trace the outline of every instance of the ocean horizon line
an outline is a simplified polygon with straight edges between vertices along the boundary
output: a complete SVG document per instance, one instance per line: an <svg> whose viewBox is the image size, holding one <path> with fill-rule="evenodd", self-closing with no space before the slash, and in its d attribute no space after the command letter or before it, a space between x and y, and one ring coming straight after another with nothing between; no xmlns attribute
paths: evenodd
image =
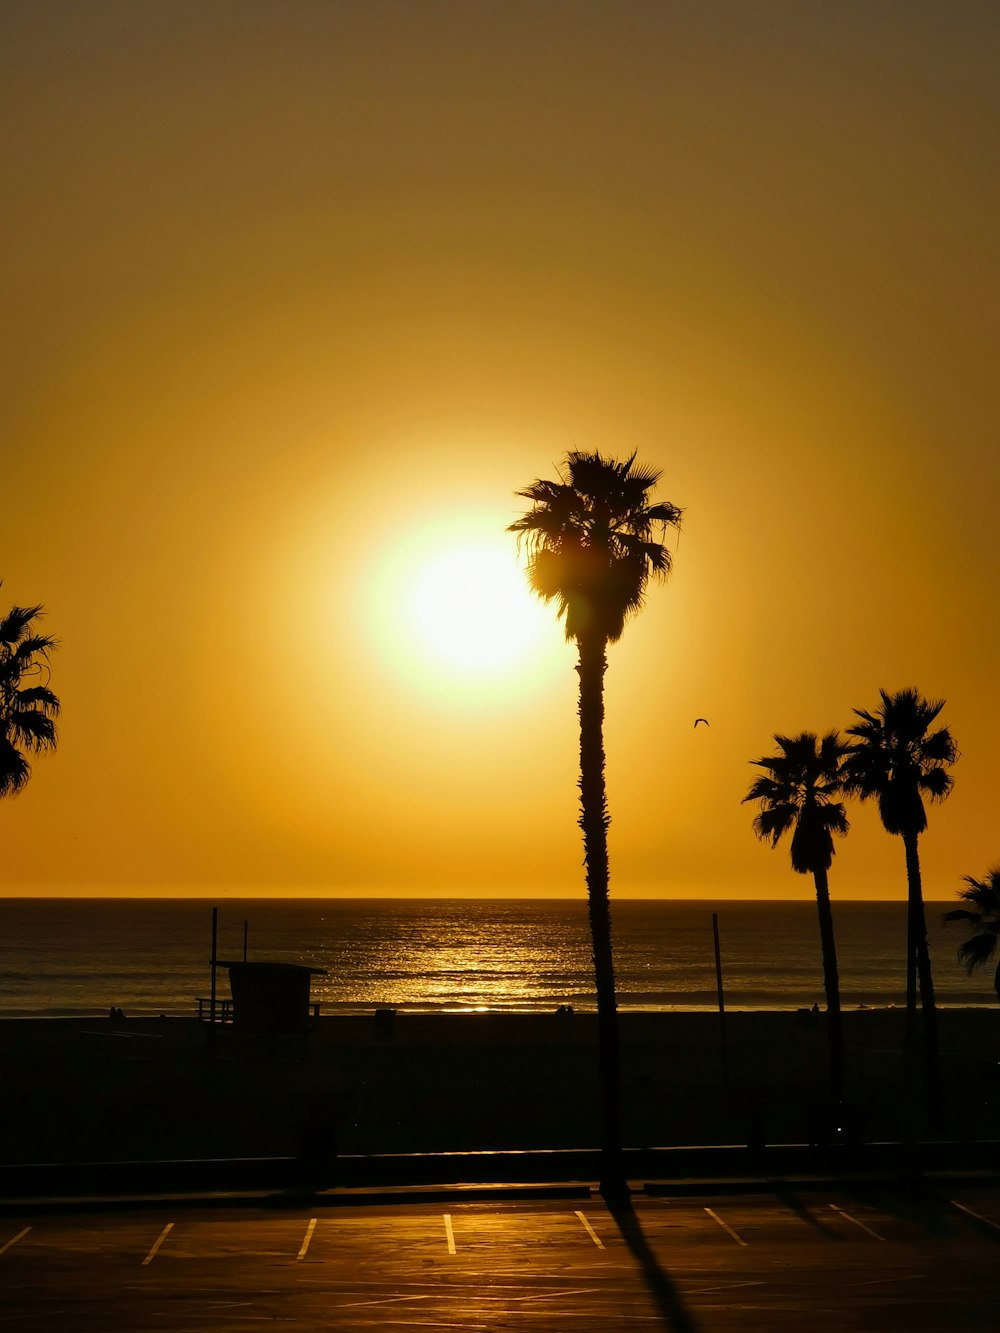
<svg viewBox="0 0 1000 1333"><path fill-rule="evenodd" d="M320 902L450 902L587 903L586 894L516 894L494 893L471 894L455 893L416 894L394 893L367 894L351 893L226 893L222 894L177 892L119 893L98 892L94 893L7 893L0 891L0 902L162 902L202 902L207 904L233 902L315 903ZM618 895L612 892L611 903L669 903L694 906L713 903L794 905L815 906L815 897L808 895L796 897L752 897L744 895L720 894L713 897L680 897L669 895ZM869 897L831 896L833 904L867 905L896 905L907 902L903 893L896 897L877 898ZM953 905L954 898L937 899L924 896L925 905Z"/></svg>

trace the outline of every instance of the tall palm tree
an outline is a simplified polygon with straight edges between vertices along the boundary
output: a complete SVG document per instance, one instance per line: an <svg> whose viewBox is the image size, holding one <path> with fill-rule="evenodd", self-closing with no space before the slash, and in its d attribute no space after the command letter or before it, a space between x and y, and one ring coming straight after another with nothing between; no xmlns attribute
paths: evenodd
<svg viewBox="0 0 1000 1333"><path fill-rule="evenodd" d="M758 802L761 807L753 823L754 833L773 847L791 830L791 868L799 874L812 874L815 883L827 1010L831 1105L836 1117L842 1109L844 1085L844 1044L834 926L827 875L835 852L833 835L844 836L849 827L844 805L835 799L841 792L840 765L849 748L835 729L820 738L808 731L794 737L773 736L779 753L750 761L764 771L755 778L743 802Z"/></svg>
<svg viewBox="0 0 1000 1333"><path fill-rule="evenodd" d="M55 719L60 707L57 697L47 686L48 653L56 645L53 638L35 633L33 623L42 613L42 606L24 608L15 606L0 619L0 797L17 794L29 780L31 769L27 755L56 747Z"/></svg>
<svg viewBox="0 0 1000 1333"><path fill-rule="evenodd" d="M964 921L970 924L972 935L958 947L958 956L970 974L978 967L984 965L1000 952L1000 864L990 869L982 880L969 876L962 877L966 886L957 895L971 906L967 908L956 908L944 914L945 921ZM1000 1001L1000 961L994 975L994 988Z"/></svg>
<svg viewBox="0 0 1000 1333"><path fill-rule="evenodd" d="M578 649L580 748L580 827L582 831L598 1013L599 1065L602 1135L602 1191L606 1196L626 1192L621 1150L619 1041L610 915L607 832L610 821L606 797L603 694L608 645L620 639L628 619L640 609L650 577L668 575L672 555L659 538L680 525L681 509L668 502L650 503L660 472L636 465L634 453L620 462L593 452L569 452L558 481L538 479L517 494L531 503L531 509L509 527L527 547L529 585L543 600L555 600L567 637Z"/></svg>
<svg viewBox="0 0 1000 1333"><path fill-rule="evenodd" d="M947 768L959 757L956 744L948 728L933 726L945 703L924 699L915 689L908 688L892 694L880 689L881 705L873 712L854 710L860 721L846 732L855 739L844 762L845 789L862 800L875 799L885 831L903 838L908 886L906 1049L912 1053L916 1032L917 987L919 982L926 1066L928 1115L932 1129L941 1128L942 1118L935 997L928 944L917 839L928 826L924 800L945 800L955 783Z"/></svg>

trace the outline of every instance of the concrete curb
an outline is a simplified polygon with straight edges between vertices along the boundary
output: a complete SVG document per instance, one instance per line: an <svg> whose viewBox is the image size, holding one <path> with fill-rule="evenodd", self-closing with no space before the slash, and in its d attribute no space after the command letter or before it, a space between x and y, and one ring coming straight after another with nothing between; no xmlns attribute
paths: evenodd
<svg viewBox="0 0 1000 1333"><path fill-rule="evenodd" d="M6 1212L49 1206L85 1206L89 1199L124 1208L148 1201L184 1200L188 1203L295 1205L309 1199L320 1206L423 1198L578 1197L588 1194L600 1175L600 1154L595 1150L457 1153L338 1158L330 1161L277 1158L147 1162L51 1163L0 1166L0 1209ZM808 1187L822 1182L920 1184L1000 1178L1000 1142L971 1143L941 1143L849 1145L776 1145L754 1151L741 1147L629 1149L625 1153L625 1174L649 1193L738 1192Z"/></svg>

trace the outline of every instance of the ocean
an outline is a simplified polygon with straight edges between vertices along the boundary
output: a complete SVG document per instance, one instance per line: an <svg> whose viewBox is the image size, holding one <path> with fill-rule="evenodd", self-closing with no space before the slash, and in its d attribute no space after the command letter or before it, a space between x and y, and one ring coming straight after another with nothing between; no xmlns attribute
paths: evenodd
<svg viewBox="0 0 1000 1333"><path fill-rule="evenodd" d="M248 960L297 962L324 970L312 980L312 995L325 1014L370 1012L381 1005L416 1011L546 1012L568 1003L581 1010L595 1007L586 903L578 900L226 899L219 904L218 960L241 961L246 937ZM0 899L0 1017L104 1015L113 1004L129 1015L194 1015L197 996L209 996L212 902L187 899ZM814 902L621 901L612 906L618 996L621 1010L714 1009L717 1000L711 913L718 912L725 1002L729 1009L795 1008L824 1002L818 929ZM846 903L834 904L842 996L844 1006L904 1004L905 905L901 902ZM947 903L928 903L927 918L937 994L943 1005L995 1005L991 967L969 979L955 957L964 930L941 922ZM218 975L218 995L228 997L228 975Z"/></svg>

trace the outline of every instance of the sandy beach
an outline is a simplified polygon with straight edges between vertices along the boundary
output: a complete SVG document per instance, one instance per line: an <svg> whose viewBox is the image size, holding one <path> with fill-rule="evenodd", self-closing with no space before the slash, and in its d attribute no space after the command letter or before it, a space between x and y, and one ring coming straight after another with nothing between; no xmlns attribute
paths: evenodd
<svg viewBox="0 0 1000 1333"><path fill-rule="evenodd" d="M318 1142L343 1154L594 1147L598 1140L595 1088L595 1015L422 1015L399 1013L387 1031L372 1016L323 1018L306 1036L262 1036L217 1027L214 1036L195 1020L16 1019L0 1022L0 1068L5 1092L0 1109L0 1138L6 1163L297 1155ZM624 1127L627 1147L745 1143L756 1134L768 1143L813 1142L828 1129L825 1099L826 1042L823 1016L799 1012L736 1012L726 1015L729 1085L724 1077L718 1015L710 1013L622 1014ZM867 1142L925 1133L922 1105L903 1090L902 1011L873 1009L846 1013L850 1128ZM1000 1010L962 1009L939 1014L949 1138L994 1138L1000 1101Z"/></svg>

